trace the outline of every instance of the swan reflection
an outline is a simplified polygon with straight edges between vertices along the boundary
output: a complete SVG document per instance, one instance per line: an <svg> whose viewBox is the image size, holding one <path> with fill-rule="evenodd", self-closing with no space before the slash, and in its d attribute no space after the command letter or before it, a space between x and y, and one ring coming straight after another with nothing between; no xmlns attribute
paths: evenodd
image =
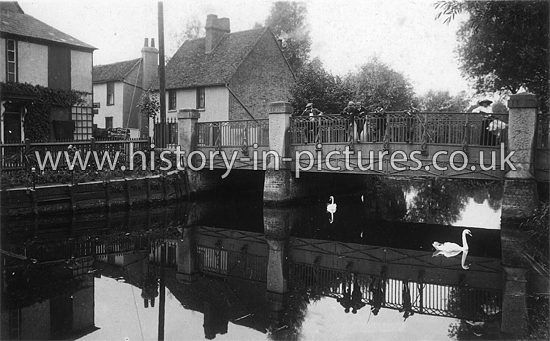
<svg viewBox="0 0 550 341"><path fill-rule="evenodd" d="M332 196L330 196L330 201L332 201L328 204L327 205L327 212L330 213L329 223L332 224L334 219L334 217L333 216L337 209L337 205L334 201L334 197Z"/></svg>
<svg viewBox="0 0 550 341"><path fill-rule="evenodd" d="M467 242L466 235L472 236L470 229L465 229L462 234L462 246L455 243L449 242L441 243L434 241L432 245L436 250L431 257L444 256L448 258L456 256L462 252L461 264L463 269L469 269L469 265L466 264L466 259L469 249L468 243Z"/></svg>

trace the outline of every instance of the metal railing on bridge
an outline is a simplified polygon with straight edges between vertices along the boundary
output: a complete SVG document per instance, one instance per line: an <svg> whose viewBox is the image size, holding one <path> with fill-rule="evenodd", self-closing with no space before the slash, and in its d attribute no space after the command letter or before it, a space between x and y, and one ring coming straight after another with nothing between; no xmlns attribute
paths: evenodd
<svg viewBox="0 0 550 341"><path fill-rule="evenodd" d="M237 147L257 145L263 147L269 146L269 119L257 119L255 120L240 120L230 121L208 122L202 122L197 124L198 134L197 146L201 147L214 147L218 148L225 147Z"/></svg>
<svg viewBox="0 0 550 341"><path fill-rule="evenodd" d="M508 121L508 114L493 114L489 117L476 113L382 112L378 113L374 112L356 119L353 125L349 118L337 115L328 115L312 117L291 117L290 136L291 144L298 145L317 142L339 144L349 143L352 138L363 143L393 143L398 142L405 143L496 146L507 140L505 125Z"/></svg>

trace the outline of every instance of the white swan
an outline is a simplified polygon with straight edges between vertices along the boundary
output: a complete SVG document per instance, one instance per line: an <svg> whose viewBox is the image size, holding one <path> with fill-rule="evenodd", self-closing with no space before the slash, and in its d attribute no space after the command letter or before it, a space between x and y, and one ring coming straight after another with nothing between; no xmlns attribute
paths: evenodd
<svg viewBox="0 0 550 341"><path fill-rule="evenodd" d="M464 251L468 251L469 247L467 243L466 235L472 236L470 229L465 229L462 234L462 241L463 247L455 243L446 242L442 244L436 241L433 242L433 246L436 250L432 256L437 256L442 255L446 257L453 257Z"/></svg>
<svg viewBox="0 0 550 341"><path fill-rule="evenodd" d="M461 262L461 265L463 269L468 270L470 264L467 265L466 263L466 259L468 254L468 249L467 249L463 251Z"/></svg>
<svg viewBox="0 0 550 341"><path fill-rule="evenodd" d="M331 216L329 219L329 223L333 224L333 215L336 211L337 209L337 205L338 204L334 203L334 197L332 196L330 196L331 203L329 204L327 204L327 212L331 214Z"/></svg>

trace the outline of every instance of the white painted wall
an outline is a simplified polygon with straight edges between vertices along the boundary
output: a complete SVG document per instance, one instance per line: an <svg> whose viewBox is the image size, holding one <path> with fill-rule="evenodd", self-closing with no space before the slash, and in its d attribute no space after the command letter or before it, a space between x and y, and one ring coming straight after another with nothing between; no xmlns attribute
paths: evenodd
<svg viewBox="0 0 550 341"><path fill-rule="evenodd" d="M229 92L224 86L218 86L216 87L207 87L205 90L205 108L200 110L200 117L199 122L225 121L229 119ZM181 89L176 92L177 110L168 111L167 118L177 118L177 112L181 109L196 109L196 89ZM166 91L166 100L167 106L169 100L168 95L168 91Z"/></svg>
<svg viewBox="0 0 550 341"><path fill-rule="evenodd" d="M97 124L97 128L105 128L105 117L113 117L113 128L123 127L123 82L116 82L114 87L115 91L115 104L111 106L107 106L107 83L94 84L93 86L94 102L100 102L100 107L98 110L98 114L94 116L94 124Z"/></svg>
<svg viewBox="0 0 550 341"><path fill-rule="evenodd" d="M35 85L48 86L48 48L46 45L42 45L18 41L18 71L19 73L18 80L21 84L26 82ZM5 68L1 70L5 72Z"/></svg>
<svg viewBox="0 0 550 341"><path fill-rule="evenodd" d="M90 93L93 91L92 84L92 53L79 51L71 50L71 88L75 90L82 91Z"/></svg>

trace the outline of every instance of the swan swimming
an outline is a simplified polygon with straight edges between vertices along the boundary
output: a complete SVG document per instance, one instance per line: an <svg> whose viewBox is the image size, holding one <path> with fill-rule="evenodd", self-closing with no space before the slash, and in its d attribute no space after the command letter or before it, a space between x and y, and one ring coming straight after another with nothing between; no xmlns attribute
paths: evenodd
<svg viewBox="0 0 550 341"><path fill-rule="evenodd" d="M457 245L459 244L449 242L441 243L434 241L432 245L436 250L432 256L443 255L446 257L452 257L457 255L461 252L465 251L469 249L467 242L466 235L472 236L470 229L465 229L462 234L462 240L463 246Z"/></svg>
<svg viewBox="0 0 550 341"><path fill-rule="evenodd" d="M333 215L336 211L337 209L337 205L338 204L334 203L334 197L332 196L330 196L331 203L329 204L327 204L327 212L331 214L331 216L329 219L329 223L333 224Z"/></svg>
<svg viewBox="0 0 550 341"><path fill-rule="evenodd" d="M461 264L464 269L469 269L469 265L466 265L465 262L469 249L467 242L466 235L472 236L470 229L465 229L462 234L462 246L458 245L459 244L449 242L441 243L434 241L432 245L437 250L433 253L432 257L440 256L441 255L447 257L447 258L456 256L462 252L463 253L462 258Z"/></svg>

